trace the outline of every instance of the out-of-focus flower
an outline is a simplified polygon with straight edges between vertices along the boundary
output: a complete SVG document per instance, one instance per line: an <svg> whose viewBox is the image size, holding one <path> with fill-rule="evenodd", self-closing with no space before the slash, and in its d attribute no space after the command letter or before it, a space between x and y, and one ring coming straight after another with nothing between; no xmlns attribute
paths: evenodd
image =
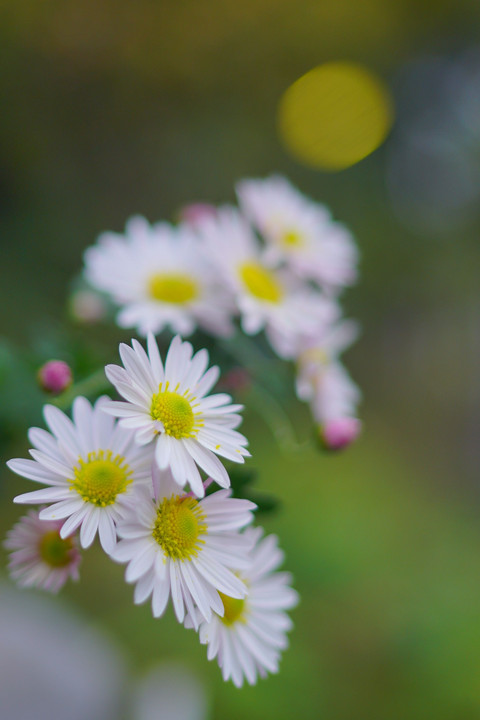
<svg viewBox="0 0 480 720"><path fill-rule="evenodd" d="M144 445L154 442L156 463L161 470L170 467L175 480L182 488L188 481L193 492L201 498L204 494L203 484L197 465L223 487L229 487L231 481L217 454L239 463L244 463L244 456L249 456L246 438L235 430L242 420L238 412L243 406L231 404L231 397L226 394L207 395L219 377L219 369L215 366L207 370L208 352L202 349L192 357L193 346L176 336L170 345L164 367L155 338L148 334L148 355L137 340L132 340L133 349L125 344L120 344L120 353L124 368L109 364L105 370L108 378L127 402L112 401L103 406L106 411L121 418L120 425L134 429L137 443Z"/></svg>
<svg viewBox="0 0 480 720"><path fill-rule="evenodd" d="M298 348L296 389L299 399L310 403L312 413L316 421L322 428L328 423L346 418L355 418L361 395L358 387L352 380L337 357L354 341L358 334L358 325L352 321L346 320L327 327L323 333L303 338Z"/></svg>
<svg viewBox="0 0 480 720"><path fill-rule="evenodd" d="M235 392L241 392L249 389L252 379L250 373L245 369L239 366L237 366L226 372L219 382L223 389Z"/></svg>
<svg viewBox="0 0 480 720"><path fill-rule="evenodd" d="M181 208L179 214L179 219L184 222L194 227L205 218L215 216L217 210L215 206L207 203L192 203Z"/></svg>
<svg viewBox="0 0 480 720"><path fill-rule="evenodd" d="M68 612L59 602L48 596L39 597L2 585L0 589L0 714L3 720L118 720L123 714L126 675L125 666L119 649L106 639L100 631Z"/></svg>
<svg viewBox="0 0 480 720"><path fill-rule="evenodd" d="M244 180L237 185L237 192L242 210L259 231L268 244L264 257L266 262L275 266L285 262L301 277L314 280L329 290L352 284L356 278L356 267L358 259L358 253L351 235L343 225L333 221L327 208L314 202L300 193L282 176L274 176L263 180Z"/></svg>
<svg viewBox="0 0 480 720"><path fill-rule="evenodd" d="M63 522L52 522L39 520L38 511L30 510L26 515L22 517L8 533L4 545L10 552L8 568L11 576L20 587L37 587L50 592L57 593L69 579L78 580L81 555L78 549L76 536L61 538L59 532Z"/></svg>
<svg viewBox="0 0 480 720"><path fill-rule="evenodd" d="M59 394L66 390L72 383L73 377L71 369L66 362L59 360L51 360L44 364L39 370L37 375L39 384L45 392L55 395Z"/></svg>
<svg viewBox="0 0 480 720"><path fill-rule="evenodd" d="M132 708L132 720L206 720L208 713L208 703L204 686L188 667L178 664L169 663L160 665L151 669L146 676L139 681L134 692Z"/></svg>
<svg viewBox="0 0 480 720"><path fill-rule="evenodd" d="M189 335L199 326L214 335L227 335L232 331L231 319L232 305L226 293L220 285L213 269L199 246L198 240L187 225L175 228L166 223L158 223L152 227L143 217L134 217L127 223L125 235L106 233L100 236L97 245L87 249L85 253L86 279L96 288L109 294L117 305L122 306L116 320L121 327L135 327L141 335L146 336L148 332L159 333L167 326L180 335Z"/></svg>
<svg viewBox="0 0 480 720"><path fill-rule="evenodd" d="M135 443L132 431L121 427L101 409L108 400L101 398L92 406L84 397L77 397L73 405L73 422L58 408L48 405L44 409L44 416L51 433L39 428L30 428L29 438L34 448L30 452L33 459L13 459L7 463L10 469L22 476L49 486L48 488L26 493L16 497L13 502L25 504L50 504L39 514L40 520L64 520L60 532L61 538L67 538L80 526L80 543L83 548L89 547L98 531L101 544L106 552L111 552L116 542L115 525L123 508L130 502L130 495L136 483L151 482L152 455L147 448L140 448Z"/></svg>
<svg viewBox="0 0 480 720"><path fill-rule="evenodd" d="M219 209L216 218L207 218L199 225L198 230L207 247L212 260L216 262L220 275L234 296L241 315L242 330L251 336L263 329L274 350L283 358L293 357L299 335L313 333L315 328L328 322L336 312L336 306L320 294L286 272L269 268L264 262L259 244L248 224L234 208L224 207Z"/></svg>
<svg viewBox="0 0 480 720"><path fill-rule="evenodd" d="M70 297L69 302L68 309L72 318L76 321L82 323L95 323L101 321L106 317L107 311L106 303L103 297L98 293L91 290L84 289L74 291Z"/></svg>
<svg viewBox="0 0 480 720"><path fill-rule="evenodd" d="M209 660L217 657L224 680L231 679L237 687L241 687L245 678L249 684L256 684L257 676L264 677L269 673L277 673L281 652L289 645L286 634L293 624L285 611L294 607L298 601L298 594L290 587L291 577L289 573L275 571L283 561L283 553L277 546L277 538L273 534L262 539L263 532L261 528L248 528L244 534L254 545L249 568L240 573L248 588L247 598L239 599L226 594L221 594L224 611L221 616L214 614L210 622L202 622L199 629L200 643L208 645L207 656ZM186 619L185 627L194 627L197 623L194 615L191 611Z"/></svg>
<svg viewBox="0 0 480 720"><path fill-rule="evenodd" d="M155 617L163 615L170 595L178 621L183 622L186 607L188 612L193 612L194 604L198 607L201 619L211 620L212 609L222 615L223 607L217 590L242 599L247 591L245 585L231 570L241 570L248 566L248 551L252 545L249 538L237 531L252 521L252 511L256 506L248 500L232 499L230 490L220 490L199 501L188 494L178 494L179 489L170 472L154 469L155 503L147 489L138 490L135 499L117 527L120 540L112 554L114 560L128 563L125 577L127 582L136 583L134 603L142 603L152 594L152 610ZM198 617L194 614L196 626Z"/></svg>
<svg viewBox="0 0 480 720"><path fill-rule="evenodd" d="M329 420L319 427L320 438L324 447L329 450L337 450L344 449L357 439L361 429L361 423L357 418L349 417L340 418Z"/></svg>

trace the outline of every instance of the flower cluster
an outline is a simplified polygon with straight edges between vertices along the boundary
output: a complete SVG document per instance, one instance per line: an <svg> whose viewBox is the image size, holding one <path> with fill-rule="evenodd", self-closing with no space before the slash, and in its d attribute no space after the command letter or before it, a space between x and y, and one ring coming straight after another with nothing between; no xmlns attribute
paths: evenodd
<svg viewBox="0 0 480 720"><path fill-rule="evenodd" d="M211 642L208 658L217 657L225 678L231 677L236 686L277 670L280 652L285 646L290 622L284 611L296 605L297 595L289 586L289 575L274 572L282 559L273 536L261 541L261 530L244 529L252 523L255 504L248 500L232 498L229 475L217 455L242 463L248 454L246 438L235 429L240 424L242 406L232 404L228 394L207 394L219 376L218 367L208 368L208 354L204 349L192 355L193 347L176 336L163 363L153 334L148 336L148 354L137 341L119 347L123 366L107 366L107 376L126 401L112 401L102 396L93 406L82 396L73 402L73 420L51 404L44 407L44 417L49 429L30 428L31 459L15 459L8 462L11 471L48 487L16 496L15 503L44 505L38 512L29 512L10 533L5 544L11 552L10 573L22 584L57 591L69 578L78 579L79 547L89 548L98 532L101 547L115 562L126 563L125 581L135 584L134 603L143 603L150 597L154 617L163 615L170 598L178 621L200 632L201 642ZM222 488L205 496L204 490L214 481Z"/></svg>
<svg viewBox="0 0 480 720"><path fill-rule="evenodd" d="M334 220L325 207L305 197L283 177L275 176L262 180L243 180L236 187L240 207L195 204L184 209L181 222L176 226L163 222L151 225L143 217L134 217L127 223L125 234L105 233L85 252L85 275L92 287L107 294L119 309L117 321L121 327L134 328L143 336L161 333L165 328L188 337L197 327L213 337L227 337L234 332L236 318L245 334L254 335L263 330L272 349L280 358L294 361L298 369L297 393L299 398L310 403L313 416L327 445L337 447L354 439L360 428L355 415L360 393L339 361L339 353L351 343L356 334L355 324L341 321L340 292L356 280L358 255L352 236L344 226Z"/></svg>
<svg viewBox="0 0 480 720"><path fill-rule="evenodd" d="M146 340L146 347L136 340L119 346L121 365L107 364L105 374L121 399L100 396L93 405L73 388L72 418L53 405L45 405L43 413L48 429L30 428L31 459L12 459L8 464L12 471L43 486L39 489L16 496L15 503L37 505L10 532L4 545L10 550L10 573L20 584L57 592L69 578L77 581L81 552L97 539L107 556L126 566L125 581L134 585L134 603L150 602L154 618L162 617L170 601L179 624L196 631L209 659L217 658L224 678L239 687L277 670L292 622L286 612L299 601L289 574L278 570L284 558L275 537L252 525L256 504L245 498L234 498L225 461L241 464L250 456L247 439L239 430L242 407L224 392L212 392L221 371L210 363L206 348L195 353L192 344L182 338L197 329L218 341L236 332L252 335L262 332L277 357L296 363L296 395L310 405L324 445L334 450L347 446L360 431L356 411L360 393L339 361L339 354L357 337L357 324L342 319L339 293L356 278L357 251L350 235L323 207L304 197L280 176L262 180L246 180L237 185L239 207L195 205L185 208L177 227L164 222L152 226L139 216L128 221L125 235L106 233L85 253L86 275L92 291L103 292L119 309L116 322L122 327L134 327ZM53 363L42 368L42 387L51 392L64 393L73 377L55 360L54 372L62 371L65 382L47 385L45 373ZM176 333L163 360L155 337L166 328Z"/></svg>

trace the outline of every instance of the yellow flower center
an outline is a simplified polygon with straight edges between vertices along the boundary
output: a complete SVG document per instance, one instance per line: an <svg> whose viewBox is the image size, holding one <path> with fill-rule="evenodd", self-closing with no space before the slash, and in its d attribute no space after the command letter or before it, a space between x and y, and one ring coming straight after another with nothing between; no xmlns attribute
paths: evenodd
<svg viewBox="0 0 480 720"><path fill-rule="evenodd" d="M48 565L54 568L61 568L67 566L71 561L71 552L73 548L73 539L69 537L62 539L57 530L52 530L47 532L41 537L38 548L41 559Z"/></svg>
<svg viewBox="0 0 480 720"><path fill-rule="evenodd" d="M285 245L290 247L295 246L299 246L303 244L303 238L301 234L294 230L289 230L282 235L282 240Z"/></svg>
<svg viewBox="0 0 480 720"><path fill-rule="evenodd" d="M154 394L152 398L151 409L151 417L155 420L160 420L163 424L165 433L172 436L177 439L189 437L193 434L195 421L195 416L190 402L183 396L177 393L166 390L162 391L162 384L159 385L159 393Z"/></svg>
<svg viewBox="0 0 480 720"><path fill-rule="evenodd" d="M330 360L329 356L326 351L319 347L306 349L298 358L298 364L300 365L312 362L316 362L324 366L328 365Z"/></svg>
<svg viewBox="0 0 480 720"><path fill-rule="evenodd" d="M112 458L112 451L98 450L100 451L89 453L86 461L80 457L77 465L74 469L75 477L70 487L78 492L84 501L89 502L99 507L104 507L114 503L118 494L125 492L128 486L132 481L132 472L124 457L118 455Z"/></svg>
<svg viewBox="0 0 480 720"><path fill-rule="evenodd" d="M150 297L157 301L178 304L184 304L194 299L198 296L198 288L196 283L192 278L187 275L179 273L174 273L170 274L156 274L150 277L148 284L148 290Z"/></svg>
<svg viewBox="0 0 480 720"><path fill-rule="evenodd" d="M242 280L251 294L260 299L270 302L275 303L280 301L283 295L282 287L272 273L258 264L254 263L244 263L240 269L240 275Z"/></svg>
<svg viewBox="0 0 480 720"><path fill-rule="evenodd" d="M239 599L231 597L219 592L224 608L224 615L221 619L224 624L230 626L239 621L243 622L242 614L244 609L245 599Z"/></svg>
<svg viewBox="0 0 480 720"><path fill-rule="evenodd" d="M187 496L173 496L169 498L165 498L158 508L152 534L157 543L161 546L166 555L174 560L184 560L196 556L200 547L205 542L199 536L207 533L207 526L205 522L205 516L200 505L194 498Z"/></svg>

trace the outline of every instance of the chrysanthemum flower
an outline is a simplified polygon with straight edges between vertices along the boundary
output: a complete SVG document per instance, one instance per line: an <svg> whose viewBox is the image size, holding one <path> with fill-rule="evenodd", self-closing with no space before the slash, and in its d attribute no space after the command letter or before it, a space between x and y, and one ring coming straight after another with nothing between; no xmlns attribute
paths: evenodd
<svg viewBox="0 0 480 720"><path fill-rule="evenodd" d="M50 592L57 593L69 579L78 580L81 557L75 535L64 538L60 537L61 522L39 520L38 511L31 510L21 518L9 532L4 543L4 547L11 551L8 566L11 577L22 587L37 587Z"/></svg>
<svg viewBox="0 0 480 720"><path fill-rule="evenodd" d="M296 388L299 399L309 402L314 418L321 426L330 421L354 417L361 397L360 390L350 377L338 358L341 353L355 340L358 334L358 327L355 322L347 320L330 326L322 333L309 337L304 337L298 351L297 364L298 371L296 383Z"/></svg>
<svg viewBox="0 0 480 720"><path fill-rule="evenodd" d="M255 546L251 553L251 563L248 570L243 570L240 575L248 587L248 594L243 600L221 592L223 614L213 614L211 622L202 622L199 629L200 643L208 645L207 656L210 661L216 656L225 681L231 678L236 687L241 687L245 678L250 685L256 684L257 676L264 677L269 673L277 673L281 653L288 645L286 634L293 624L285 611L294 607L298 601L298 594L290 587L291 575L284 572L274 572L283 561L283 553L277 546L277 538L273 534L262 539L263 530L259 528L248 528L244 534ZM190 611L185 622L186 627L194 627L197 621Z"/></svg>
<svg viewBox="0 0 480 720"><path fill-rule="evenodd" d="M280 176L274 176L261 180L245 180L236 185L241 208L268 244L266 260L274 265L285 261L302 277L314 280L332 289L352 284L355 280L358 253L351 235L343 225L333 221L327 208L305 197L284 178Z"/></svg>
<svg viewBox="0 0 480 720"><path fill-rule="evenodd" d="M88 248L85 253L86 276L92 286L109 294L117 305L122 306L116 321L122 327L135 327L141 335L146 336L148 332L159 333L166 327L170 327L175 334L190 335L198 325L214 335L225 335L232 331L231 318L232 305L225 292L219 284L212 267L202 252L197 239L186 225L175 228L164 222L151 226L143 217L134 217L127 223L125 234L105 233L101 235L96 246Z"/></svg>
<svg viewBox="0 0 480 720"><path fill-rule="evenodd" d="M178 621L183 621L186 610L193 613L197 625L197 616L193 610L197 606L200 619L211 620L212 610L223 615L223 607L219 591L238 599L243 598L247 591L244 584L233 571L243 569L249 564L248 551L252 545L250 539L237 531L252 521L252 511L256 506L248 500L232 499L230 490L220 490L199 501L189 494L181 493L170 472L154 468L155 501L149 491L143 488L137 492L136 497L118 528L120 540L111 555L115 561L128 563L125 577L127 582L136 583L134 603L143 603L151 594L153 616L160 617L165 610L170 594Z"/></svg>
<svg viewBox="0 0 480 720"><path fill-rule="evenodd" d="M39 428L30 428L29 438L34 448L30 452L33 459L13 459L7 463L10 469L22 476L50 487L17 496L13 502L25 504L49 504L39 515L41 520L64 520L60 532L61 538L67 538L80 526L80 543L83 548L90 547L98 531L101 544L106 552L111 552L116 542L115 525L125 507L131 500L131 492L136 483L151 482L152 455L147 448L140 448L135 443L132 431L123 428L101 409L108 400L102 397L92 406L84 397L77 397L73 405L73 422L59 409L50 405L44 406L44 416L51 433Z"/></svg>
<svg viewBox="0 0 480 720"><path fill-rule="evenodd" d="M114 401L103 405L106 411L121 418L120 425L136 430L136 442L143 445L154 442L156 463L161 470L170 467L176 482L183 487L188 481L193 492L201 498L205 493L198 466L223 487L229 487L230 481L226 470L216 455L220 455L235 462L244 463L244 456L249 456L246 438L233 429L242 421L237 412L243 406L231 404L231 397L225 393L206 396L220 375L216 365L207 370L208 352L202 349L192 357L193 348L189 342L183 342L177 335L172 341L163 366L155 337L148 335L148 355L137 340L132 340L133 349L125 344L120 344L120 353L124 368L114 365L106 366L106 375L127 402Z"/></svg>
<svg viewBox="0 0 480 720"><path fill-rule="evenodd" d="M264 262L260 246L250 227L235 209L228 207L219 208L216 217L208 217L198 224L197 228L212 258L217 264L219 273L233 294L241 314L242 329L248 334L255 334L264 328L268 339L273 348L282 358L292 358L299 334L313 333L316 327L332 320L338 311L336 305L311 288L288 273L269 268Z"/></svg>

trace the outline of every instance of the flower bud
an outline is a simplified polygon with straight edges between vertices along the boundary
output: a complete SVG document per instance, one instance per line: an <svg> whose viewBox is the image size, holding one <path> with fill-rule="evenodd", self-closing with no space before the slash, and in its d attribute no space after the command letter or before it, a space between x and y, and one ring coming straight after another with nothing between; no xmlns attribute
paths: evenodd
<svg viewBox="0 0 480 720"><path fill-rule="evenodd" d="M251 377L247 370L241 367L235 367L226 372L219 382L222 388L230 392L240 392L247 391L251 385Z"/></svg>
<svg viewBox="0 0 480 720"><path fill-rule="evenodd" d="M345 417L327 421L323 425L319 427L319 433L322 444L325 449L334 451L343 449L347 447L356 440L360 432L361 427L361 423L358 419L350 417Z"/></svg>
<svg viewBox="0 0 480 720"><path fill-rule="evenodd" d="M212 217L216 215L217 211L216 207L213 205L205 203L194 203L182 207L179 212L179 219L183 222L185 222L193 226L195 226L206 218Z"/></svg>
<svg viewBox="0 0 480 720"><path fill-rule="evenodd" d="M51 360L44 364L39 370L37 375L39 384L44 391L52 394L57 395L66 390L71 384L73 379L72 372L68 364L60 360Z"/></svg>
<svg viewBox="0 0 480 720"><path fill-rule="evenodd" d="M77 290L71 296L69 302L69 311L70 315L75 321L83 323L94 323L104 319L107 311L106 304L102 296L97 293L90 290Z"/></svg>

